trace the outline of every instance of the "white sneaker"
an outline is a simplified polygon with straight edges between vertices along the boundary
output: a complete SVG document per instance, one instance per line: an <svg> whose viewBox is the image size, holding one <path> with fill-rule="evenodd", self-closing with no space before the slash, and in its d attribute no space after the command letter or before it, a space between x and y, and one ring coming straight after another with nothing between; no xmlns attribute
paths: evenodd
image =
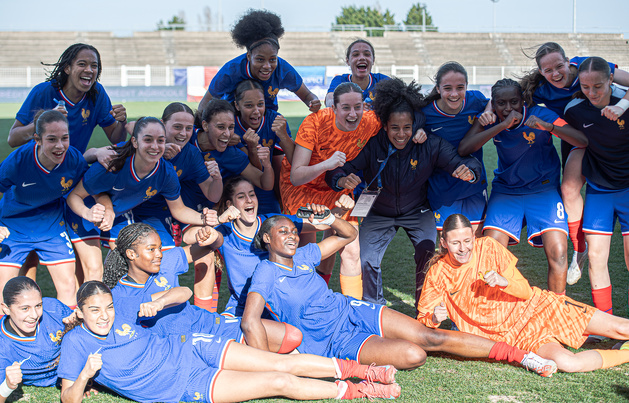
<svg viewBox="0 0 629 403"><path fill-rule="evenodd" d="M573 257L567 272L567 284L572 285L576 284L581 277L583 268L587 254L587 244L584 252L580 252L574 251Z"/></svg>
<svg viewBox="0 0 629 403"><path fill-rule="evenodd" d="M539 375L543 377L551 377L557 370L557 364L553 360L545 359L536 354L532 352L530 352L525 355L523 361L522 359L521 365L528 370L534 371Z"/></svg>

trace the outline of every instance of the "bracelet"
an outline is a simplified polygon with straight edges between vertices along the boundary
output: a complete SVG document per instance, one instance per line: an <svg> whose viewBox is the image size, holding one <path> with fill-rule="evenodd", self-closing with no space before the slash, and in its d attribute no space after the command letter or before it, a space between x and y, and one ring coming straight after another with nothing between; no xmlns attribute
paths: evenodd
<svg viewBox="0 0 629 403"><path fill-rule="evenodd" d="M200 214L201 222L201 226L205 225L205 218L203 213Z"/></svg>
<svg viewBox="0 0 629 403"><path fill-rule="evenodd" d="M14 389L9 388L5 379L3 383L1 384L0 385L0 396L4 397L5 398L9 397L10 395L14 390Z"/></svg>
<svg viewBox="0 0 629 403"><path fill-rule="evenodd" d="M555 125L551 123L552 127L553 128L549 131L552 132L555 130Z"/></svg>
<svg viewBox="0 0 629 403"><path fill-rule="evenodd" d="M622 110L623 108L623 113L629 109L629 100L623 98L618 101L615 106L620 107Z"/></svg>

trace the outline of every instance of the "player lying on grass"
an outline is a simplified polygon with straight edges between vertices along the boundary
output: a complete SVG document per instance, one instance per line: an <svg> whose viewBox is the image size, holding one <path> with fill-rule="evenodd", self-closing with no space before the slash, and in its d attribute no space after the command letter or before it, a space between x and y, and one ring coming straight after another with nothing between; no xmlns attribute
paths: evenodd
<svg viewBox="0 0 629 403"><path fill-rule="evenodd" d="M419 305L418 321L430 327L437 327L444 320L449 317L461 331L508 343L520 348L536 352L542 357L556 361L559 370L567 372L582 372L615 366L629 361L629 350L592 350L573 353L561 345L577 348L583 344L589 334L601 335L616 339L629 340L629 320L608 314L565 296L530 286L516 267L517 258L491 237L475 238L470 222L464 215L456 214L446 219L440 241L441 251L434 259L427 275Z"/></svg>
<svg viewBox="0 0 629 403"><path fill-rule="evenodd" d="M549 360L544 360L534 354L483 338L459 332L430 329L409 317L386 307L354 299L331 291L323 278L317 274L315 268L321 260L331 255L356 237L356 231L351 224L333 215L326 209L315 209L315 214L328 214L324 220L316 220L311 216L313 223L330 225L337 234L321 241L298 248L299 236L295 223L283 216L275 216L265 220L255 238L255 247L269 251L269 258L258 265L253 275L241 324L248 345L269 351L268 338L261 321L261 315L265 307L279 320L297 327L303 334L302 344L298 348L299 352L359 361L363 363L392 364L398 368L411 369L421 366L425 361L426 351L442 351L466 357L485 357L519 363L543 376L550 376L556 369L556 364Z"/></svg>

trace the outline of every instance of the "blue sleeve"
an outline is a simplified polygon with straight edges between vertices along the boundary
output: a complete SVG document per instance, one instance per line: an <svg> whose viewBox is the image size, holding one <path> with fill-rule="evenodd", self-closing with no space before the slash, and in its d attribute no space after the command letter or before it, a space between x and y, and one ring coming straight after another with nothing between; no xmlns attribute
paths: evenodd
<svg viewBox="0 0 629 403"><path fill-rule="evenodd" d="M471 95L475 102L479 102L483 104L483 108L489 101L489 99L481 92L477 90L469 90L470 95Z"/></svg>
<svg viewBox="0 0 629 403"><path fill-rule="evenodd" d="M549 123L552 123L561 117L558 115L553 111L545 107L536 107L535 110L532 110L531 113L536 116Z"/></svg>
<svg viewBox="0 0 629 403"><path fill-rule="evenodd" d="M43 297L43 307L57 323L63 324L62 319L70 315L74 311L67 306L55 298Z"/></svg>
<svg viewBox="0 0 629 403"><path fill-rule="evenodd" d="M187 272L189 268L186 254L183 248L179 247L174 248L164 252L163 257L161 264L162 270L166 271L171 272L178 276L179 275Z"/></svg>
<svg viewBox="0 0 629 403"><path fill-rule="evenodd" d="M99 126L104 127L108 127L116 122L115 118L109 113L112 109L112 105L109 97L105 90L100 83L97 83L98 95L96 102L96 110L98 115L96 120Z"/></svg>
<svg viewBox="0 0 629 403"><path fill-rule="evenodd" d="M304 219L300 218L295 215L284 215L293 222L299 232L301 233L303 226Z"/></svg>
<svg viewBox="0 0 629 403"><path fill-rule="evenodd" d="M164 165L165 174L164 181L164 186L160 193L163 197L167 200L173 201L180 197L181 187L176 173L173 166L168 162L164 160L165 164Z"/></svg>
<svg viewBox="0 0 629 403"><path fill-rule="evenodd" d="M333 93L337 86L344 82L344 75L338 75L334 77L331 82L329 88L327 92L329 93Z"/></svg>
<svg viewBox="0 0 629 403"><path fill-rule="evenodd" d="M10 189L14 184L14 179L20 177L17 173L19 159L18 156L18 149L12 152L0 165L0 193L4 193ZM29 146L30 142L25 145L21 147Z"/></svg>
<svg viewBox="0 0 629 403"><path fill-rule="evenodd" d="M249 160L247 154L238 149L234 147L228 147L224 153L223 157L219 163L219 167L221 168L221 173L225 171L226 173L224 177L239 175L246 169L249 164Z"/></svg>
<svg viewBox="0 0 629 403"><path fill-rule="evenodd" d="M273 263L267 260L259 262L255 269L251 281L251 285L248 293L255 292L261 295L264 300L268 302L274 288L275 277L277 269Z"/></svg>
<svg viewBox="0 0 629 403"><path fill-rule="evenodd" d="M57 374L59 379L67 379L74 382L78 378L87 361L88 353L86 353L84 346L77 337L77 333L80 329L75 329L65 335L61 345L60 359Z"/></svg>
<svg viewBox="0 0 629 403"><path fill-rule="evenodd" d="M190 177L195 183L200 184L206 181L210 176L205 165L203 157L198 149L192 146L189 147L190 150L187 156L190 159L189 162L191 169L191 173Z"/></svg>
<svg viewBox="0 0 629 403"><path fill-rule="evenodd" d="M279 75L280 81L280 88L284 88L290 91L295 92L300 88L303 83L303 79L295 69L295 68L282 58L278 58L278 66L276 71Z"/></svg>
<svg viewBox="0 0 629 403"><path fill-rule="evenodd" d="M208 88L208 92L215 98L222 98L226 95L230 94L234 91L237 84L242 81L248 78L244 77L241 71L241 63L243 63L243 58L246 58L246 53L229 61L221 67L212 80Z"/></svg>
<svg viewBox="0 0 629 403"><path fill-rule="evenodd" d="M115 183L116 175L118 173L108 172L101 164L97 163L91 165L89 169L85 173L83 177L83 185L88 194L95 195L104 192L110 191Z"/></svg>
<svg viewBox="0 0 629 403"><path fill-rule="evenodd" d="M316 243L310 243L301 248L297 249L302 251L303 255L302 255L300 260L302 259L310 264L314 267L318 266L321 262L322 254L321 256L321 251L319 247Z"/></svg>
<svg viewBox="0 0 629 403"><path fill-rule="evenodd" d="M16 120L17 120L24 125L30 124L33 120L35 113L41 109L53 109L57 104L51 99L47 99L50 97L45 93L47 88L53 85L49 82L45 82L37 85L32 89L16 115Z"/></svg>

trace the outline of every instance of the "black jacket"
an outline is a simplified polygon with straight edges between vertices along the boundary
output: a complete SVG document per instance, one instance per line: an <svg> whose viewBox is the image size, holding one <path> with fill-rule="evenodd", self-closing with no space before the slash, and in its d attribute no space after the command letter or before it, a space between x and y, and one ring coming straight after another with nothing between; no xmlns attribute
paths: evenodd
<svg viewBox="0 0 629 403"><path fill-rule="evenodd" d="M410 139L404 149L395 151L390 157L381 175L382 189L372 208L372 212L382 216L393 217L405 214L417 208L430 208L427 198L427 180L436 168L441 168L450 173L454 172L462 163L475 173L475 182L481 178L481 164L475 157L461 157L448 141L438 136L428 134L427 140L422 144L416 144ZM381 129L379 133L370 139L356 158L340 167L326 173L326 183L337 192L343 190L335 185L339 178L363 170L365 183L368 184L374 178L387 155L390 142L385 131ZM377 189L377 179L376 179L369 189ZM413 132L418 128L414 127Z"/></svg>

